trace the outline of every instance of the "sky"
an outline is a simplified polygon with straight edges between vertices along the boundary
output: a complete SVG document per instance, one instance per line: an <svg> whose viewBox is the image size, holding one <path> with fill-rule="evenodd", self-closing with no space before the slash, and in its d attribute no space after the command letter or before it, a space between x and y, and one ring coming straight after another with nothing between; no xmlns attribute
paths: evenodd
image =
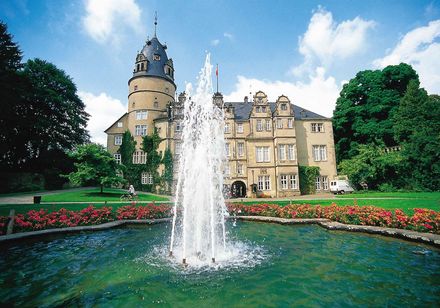
<svg viewBox="0 0 440 308"><path fill-rule="evenodd" d="M8 29L23 52L24 60L39 58L51 62L68 74L77 86L79 95L86 105L86 111L91 115L88 126L93 141L106 145L104 130L116 121L127 110L128 80L132 75L136 54L154 32L154 17L156 10L158 15L157 38L168 46L167 53L174 63L177 94L194 85L207 53L211 54L211 63L219 65L219 90L228 102L240 102L246 96L261 90L267 94L270 101L275 101L279 95L287 95L292 103L331 118L341 87L361 70L380 69L388 65L404 62L411 64L419 74L421 85L431 94L440 94L440 0L358 1L347 0L327 1L262 0L258 1L189 0L183 1L157 0L80 0L74 1L44 0L1 0L0 5L0 20L7 23Z"/></svg>

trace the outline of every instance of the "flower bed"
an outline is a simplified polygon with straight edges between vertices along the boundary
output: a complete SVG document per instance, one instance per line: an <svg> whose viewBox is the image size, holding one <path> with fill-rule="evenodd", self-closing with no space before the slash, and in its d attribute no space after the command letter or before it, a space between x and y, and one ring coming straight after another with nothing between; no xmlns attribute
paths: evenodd
<svg viewBox="0 0 440 308"><path fill-rule="evenodd" d="M96 225L116 220L131 219L148 219L168 217L171 215L171 208L167 205L156 205L151 204L144 206L139 206L129 205L118 208L115 212L111 207L94 208L92 205L79 211L74 211L63 209L49 213L47 210L41 209L37 211L32 210L25 214L16 214L14 222L14 233L55 228L71 227L91 225ZM5 227L9 217L0 216L0 235L5 234Z"/></svg>
<svg viewBox="0 0 440 308"><path fill-rule="evenodd" d="M247 205L235 203L231 203L227 205L230 215L253 216L266 216L286 218L325 218L346 224L363 225L387 227L413 230L420 232L428 232L440 234L440 212L427 209L414 209L414 215L411 216L398 209L392 211L372 206L339 206L335 204L323 207L318 205L302 204L295 204L284 206L279 206L275 204L263 204Z"/></svg>
<svg viewBox="0 0 440 308"><path fill-rule="evenodd" d="M253 216L265 216L287 218L325 218L346 224L377 226L406 229L422 232L428 232L440 234L440 212L426 209L414 209L414 214L411 216L398 209L392 211L372 206L338 206L334 204L323 207L318 205L302 204L295 204L284 206L273 204L260 204L248 205L237 203L226 204L230 215ZM156 205L150 204L145 206L128 205L119 208L115 211L110 207L95 208L91 206L79 211L72 211L64 209L48 213L45 209L32 210L25 214L16 214L14 224L14 233L54 228L70 227L100 224L116 220L133 219L154 219L172 216L171 205L165 204ZM0 216L0 236L5 233L8 217Z"/></svg>

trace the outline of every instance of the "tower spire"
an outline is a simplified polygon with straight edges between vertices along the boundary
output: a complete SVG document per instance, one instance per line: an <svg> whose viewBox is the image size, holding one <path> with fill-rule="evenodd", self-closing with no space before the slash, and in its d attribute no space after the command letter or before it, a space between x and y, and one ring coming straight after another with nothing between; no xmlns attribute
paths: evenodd
<svg viewBox="0 0 440 308"><path fill-rule="evenodd" d="M157 33L156 35L157 29L157 11L155 11L155 23L154 21L155 28L154 33L154 37L157 37Z"/></svg>

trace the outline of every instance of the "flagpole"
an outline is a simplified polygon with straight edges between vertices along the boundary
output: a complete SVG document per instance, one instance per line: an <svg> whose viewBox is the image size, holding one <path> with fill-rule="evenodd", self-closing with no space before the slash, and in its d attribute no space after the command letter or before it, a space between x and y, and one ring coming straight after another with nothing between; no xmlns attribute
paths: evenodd
<svg viewBox="0 0 440 308"><path fill-rule="evenodd" d="M217 91L215 92L219 93L218 88L218 63L217 65L216 71L217 85Z"/></svg>

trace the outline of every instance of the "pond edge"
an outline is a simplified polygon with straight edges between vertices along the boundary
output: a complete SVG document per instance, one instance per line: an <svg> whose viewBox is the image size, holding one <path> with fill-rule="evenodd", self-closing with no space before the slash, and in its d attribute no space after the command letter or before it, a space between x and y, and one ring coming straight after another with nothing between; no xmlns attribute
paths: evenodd
<svg viewBox="0 0 440 308"><path fill-rule="evenodd" d="M316 224L330 231L338 231L357 232L380 235L389 237L393 237L415 242L426 244L433 246L440 247L440 235L431 233L425 233L404 229L390 228L374 226L354 225L344 224L326 219L322 218L300 219L292 219L275 217L261 216L230 216L229 219L234 219L248 221L275 223L286 225L301 224ZM173 218L163 218L159 219L122 220L118 220L98 225L48 229L35 231L17 233L0 236L0 243L40 236L51 234L75 233L76 232L105 230L126 225L149 224L149 225L162 223L171 221Z"/></svg>

